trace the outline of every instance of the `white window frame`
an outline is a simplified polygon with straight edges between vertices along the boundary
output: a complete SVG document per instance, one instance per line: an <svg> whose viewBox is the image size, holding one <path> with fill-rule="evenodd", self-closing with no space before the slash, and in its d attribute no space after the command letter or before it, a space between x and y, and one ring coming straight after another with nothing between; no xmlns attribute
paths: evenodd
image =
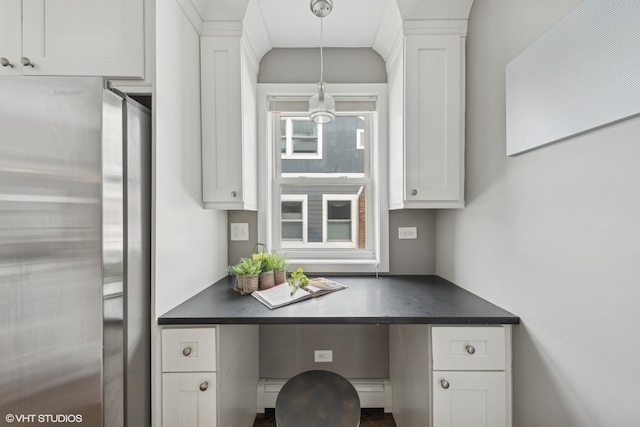
<svg viewBox="0 0 640 427"><path fill-rule="evenodd" d="M316 123L316 135L312 137L317 139L317 149L316 153L295 153L293 150L293 121L310 121L310 119L306 117L286 116L282 117L287 120L285 127L286 131L285 138L286 136L285 153L281 153L281 159L322 159L323 137L322 131L323 127Z"/></svg>
<svg viewBox="0 0 640 427"><path fill-rule="evenodd" d="M281 194L281 202L288 201L294 201L302 203L302 240L298 242L293 240L288 242L288 244L302 243L306 243L308 240L308 196L305 194ZM283 221L281 217L281 222Z"/></svg>
<svg viewBox="0 0 640 427"><path fill-rule="evenodd" d="M359 223L358 206L358 200L360 196L359 192L355 194L323 194L322 199L322 204L323 212L322 210L323 242L328 242L328 201L351 201L351 241L339 242L330 242L336 246L346 248L356 248L358 241L358 227Z"/></svg>
<svg viewBox="0 0 640 427"><path fill-rule="evenodd" d="M268 111L269 100L274 97L286 99L309 99L317 90L317 84L266 84L258 83L258 112L258 241L265 244L272 250L277 250L287 256L289 269L301 267L310 273L373 273L389 271L389 234L387 142L388 132L387 84L327 84L327 91L337 99L344 98L376 98L377 117L372 131L376 134L370 139L368 149L371 185L366 185L367 210L371 210L371 219L367 221L367 249L349 248L313 248L308 242L304 248L279 249L276 244L281 235L280 224L276 221L275 208L280 209L280 199L275 197L275 167L274 156L281 156L281 149L279 143L276 151L273 145L269 145L269 140L275 133L272 116ZM340 176L325 178L327 182L340 182Z"/></svg>
<svg viewBox="0 0 640 427"><path fill-rule="evenodd" d="M356 148L359 149L364 149L365 147L365 136L364 129L357 129L356 132Z"/></svg>

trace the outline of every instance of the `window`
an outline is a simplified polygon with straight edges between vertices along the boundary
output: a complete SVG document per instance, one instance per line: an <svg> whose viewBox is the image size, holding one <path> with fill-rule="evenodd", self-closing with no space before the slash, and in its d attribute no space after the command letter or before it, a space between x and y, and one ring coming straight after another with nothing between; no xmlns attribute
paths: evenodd
<svg viewBox="0 0 640 427"><path fill-rule="evenodd" d="M259 158L265 159L263 172L259 171L260 198L259 223L259 239L270 249L286 254L292 266L301 266L310 272L362 272L385 271L388 267L388 216L386 190L386 167L379 167L386 159L386 132L385 107L386 85L366 85L366 94L345 85L344 91L349 93L342 96L332 85L337 108L335 121L319 126L307 118L308 98L313 92L313 86L259 84L259 99L268 107L259 112L260 129L264 129L264 135L259 134ZM282 89L288 93L279 94Z"/></svg>
<svg viewBox="0 0 640 427"><path fill-rule="evenodd" d="M361 187L357 194L353 195L335 194L323 194L323 242L331 242L344 247L357 248L359 231L365 232L358 227L359 219L358 211L359 207L358 200L365 187ZM367 216L365 211L363 216Z"/></svg>
<svg viewBox="0 0 640 427"><path fill-rule="evenodd" d="M281 196L281 226L282 240L292 242L307 242L307 195L285 194Z"/></svg>
<svg viewBox="0 0 640 427"><path fill-rule="evenodd" d="M280 117L281 149L282 158L297 159L322 159L322 126L313 122L307 117Z"/></svg>

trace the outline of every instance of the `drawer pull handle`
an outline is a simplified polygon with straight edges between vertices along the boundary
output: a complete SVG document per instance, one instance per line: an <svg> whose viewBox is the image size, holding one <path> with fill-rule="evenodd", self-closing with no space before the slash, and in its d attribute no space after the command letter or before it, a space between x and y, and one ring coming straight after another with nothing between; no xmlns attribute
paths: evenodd
<svg viewBox="0 0 640 427"><path fill-rule="evenodd" d="M236 191L232 191L231 194L231 196L235 198L237 196L237 192Z"/></svg>
<svg viewBox="0 0 640 427"><path fill-rule="evenodd" d="M6 58L2 57L1 59L0 57L0 65L2 65L4 67L8 67L13 68L13 64Z"/></svg>
<svg viewBox="0 0 640 427"><path fill-rule="evenodd" d="M35 65L28 59L29 58L23 57L21 59L21 64L26 67L32 67L32 69Z"/></svg>
<svg viewBox="0 0 640 427"><path fill-rule="evenodd" d="M474 354L476 350L475 349L474 347L470 345L466 345L466 347L465 347L468 354Z"/></svg>
<svg viewBox="0 0 640 427"><path fill-rule="evenodd" d="M417 191L416 189L412 189L411 194L412 195L414 196L417 195Z"/></svg>
<svg viewBox="0 0 640 427"><path fill-rule="evenodd" d="M190 347L185 347L182 352L183 355L185 356L189 356L191 354L192 350L192 348Z"/></svg>
<svg viewBox="0 0 640 427"><path fill-rule="evenodd" d="M199 387L200 390L202 391L206 391L208 388L208 382L206 381L202 383L201 383Z"/></svg>
<svg viewBox="0 0 640 427"><path fill-rule="evenodd" d="M444 379L441 379L441 385L443 389L448 389L450 386L449 382Z"/></svg>

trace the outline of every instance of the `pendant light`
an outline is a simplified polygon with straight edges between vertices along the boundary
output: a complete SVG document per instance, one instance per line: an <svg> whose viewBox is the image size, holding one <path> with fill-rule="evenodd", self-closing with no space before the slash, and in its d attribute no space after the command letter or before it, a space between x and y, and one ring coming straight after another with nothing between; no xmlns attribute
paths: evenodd
<svg viewBox="0 0 640 427"><path fill-rule="evenodd" d="M318 85L318 93L312 96L309 102L309 116L312 121L319 124L330 123L335 117L335 102L333 98L330 94L326 93L325 84L323 80L323 49L322 45L323 25L323 18L327 16L332 10L333 4L333 0L311 0L311 9L313 14L320 18L320 81Z"/></svg>

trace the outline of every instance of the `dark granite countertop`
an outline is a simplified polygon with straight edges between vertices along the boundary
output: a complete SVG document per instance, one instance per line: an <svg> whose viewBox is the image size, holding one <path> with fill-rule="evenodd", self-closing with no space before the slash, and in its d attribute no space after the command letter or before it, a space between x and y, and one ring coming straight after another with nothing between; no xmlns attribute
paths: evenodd
<svg viewBox="0 0 640 427"><path fill-rule="evenodd" d="M463 324L519 324L519 317L437 276L382 276L378 278L371 276L326 276L349 287L343 290L271 310L250 295L241 295L232 289L232 278L227 276L158 318L158 325L250 324Z"/></svg>

